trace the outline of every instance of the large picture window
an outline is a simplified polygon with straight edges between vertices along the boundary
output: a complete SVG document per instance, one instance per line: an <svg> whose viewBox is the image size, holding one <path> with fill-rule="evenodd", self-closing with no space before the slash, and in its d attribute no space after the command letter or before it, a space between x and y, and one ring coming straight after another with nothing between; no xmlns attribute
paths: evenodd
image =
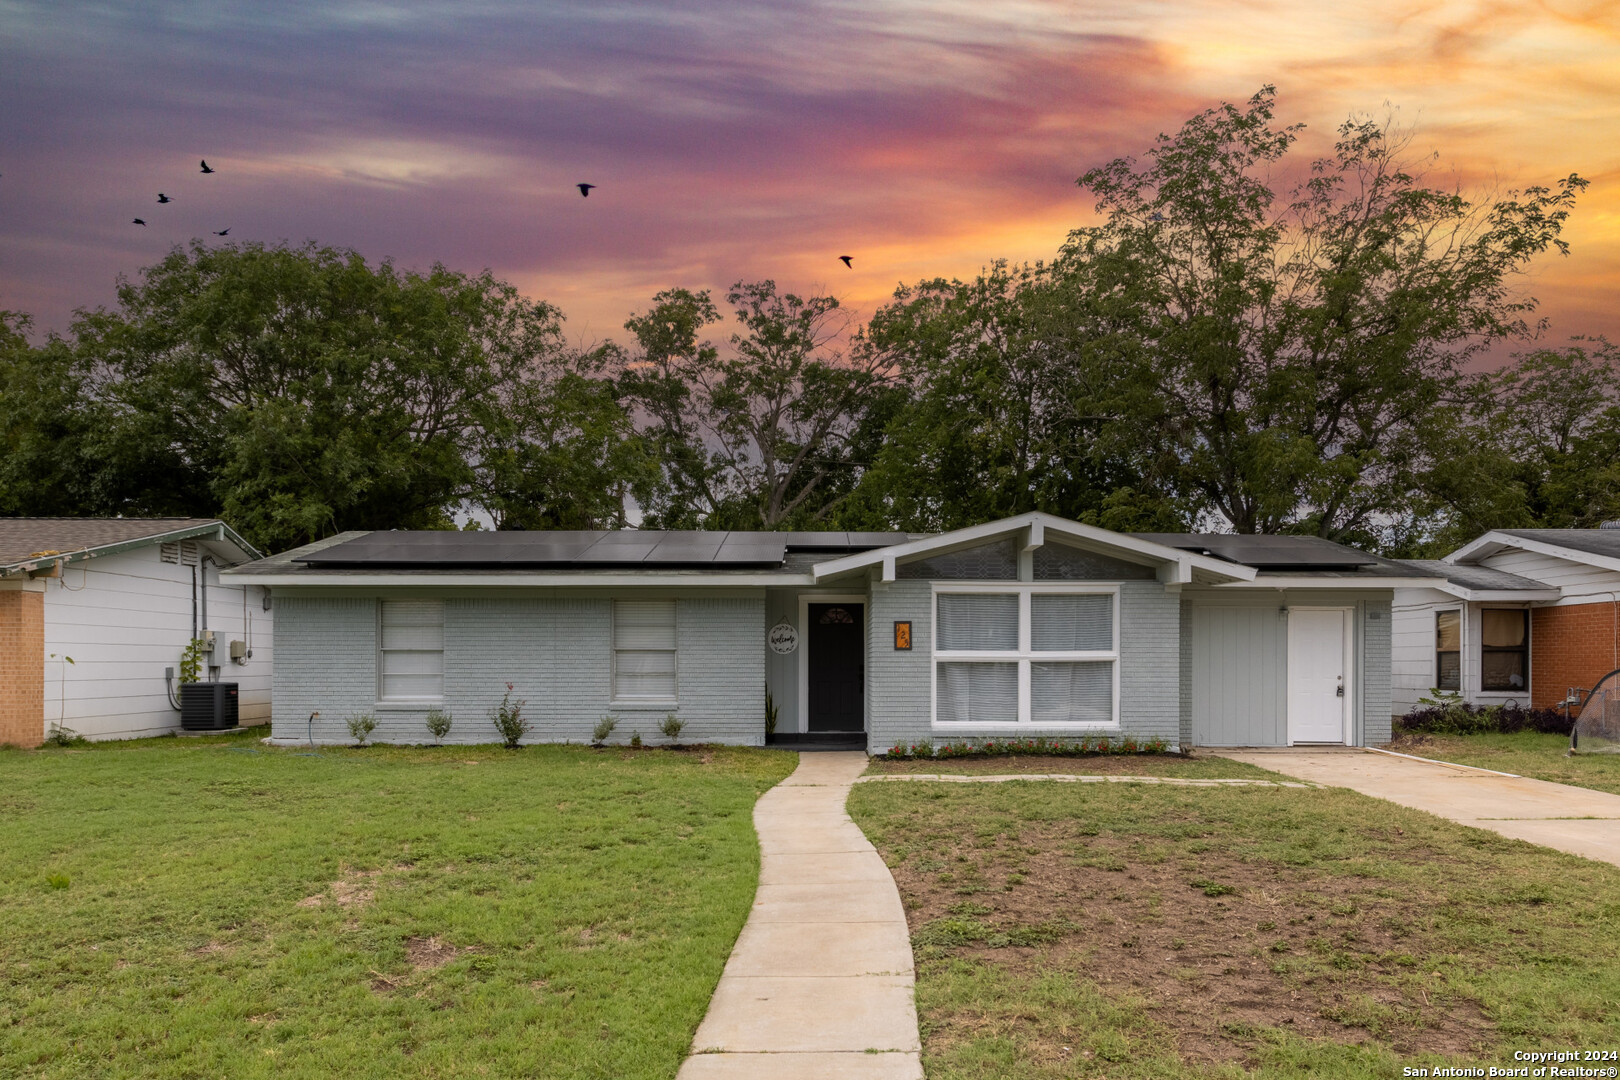
<svg viewBox="0 0 1620 1080"><path fill-rule="evenodd" d="M1111 586L941 586L936 590L935 649L935 723L946 725L1110 726L1117 724L1118 670L1117 589Z"/></svg>
<svg viewBox="0 0 1620 1080"><path fill-rule="evenodd" d="M1486 609L1482 611L1481 654L1481 691L1525 692L1528 688L1529 612L1522 609Z"/></svg>
<svg viewBox="0 0 1620 1080"><path fill-rule="evenodd" d="M1444 691L1461 691L1461 612L1457 610L1436 611L1436 660L1435 669L1436 677L1435 688Z"/></svg>
<svg viewBox="0 0 1620 1080"><path fill-rule="evenodd" d="M613 700L617 702L642 702L675 703L677 696L676 602L671 600L618 600L613 602Z"/></svg>
<svg viewBox="0 0 1620 1080"><path fill-rule="evenodd" d="M442 600L381 600L380 607L379 701L437 701L443 699L443 639L444 613Z"/></svg>

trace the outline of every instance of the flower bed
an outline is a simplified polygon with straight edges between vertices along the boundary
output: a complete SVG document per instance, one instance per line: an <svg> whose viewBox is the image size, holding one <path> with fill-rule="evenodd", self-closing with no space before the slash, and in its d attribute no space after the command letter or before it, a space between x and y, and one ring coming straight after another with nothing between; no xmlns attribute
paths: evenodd
<svg viewBox="0 0 1620 1080"><path fill-rule="evenodd" d="M945 740L938 743L928 740L892 746L883 756L889 759L953 759L971 757L1022 755L1036 755L1070 757L1115 754L1164 754L1170 751L1168 743L1162 738L1139 740L1133 737L1113 739L1103 736L1077 739L1048 738L1044 737L1026 738Z"/></svg>

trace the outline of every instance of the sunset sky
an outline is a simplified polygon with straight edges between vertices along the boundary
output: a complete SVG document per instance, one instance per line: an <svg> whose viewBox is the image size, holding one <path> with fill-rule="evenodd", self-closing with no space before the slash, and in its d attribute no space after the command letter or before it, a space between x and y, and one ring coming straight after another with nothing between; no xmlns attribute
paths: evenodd
<svg viewBox="0 0 1620 1080"><path fill-rule="evenodd" d="M1281 121L1309 124L1304 153L1323 149L1351 111L1396 112L1417 130L1413 151L1439 151L1435 182L1481 192L1582 174L1592 181L1566 233L1572 256L1543 258L1527 285L1552 321L1552 338L1620 330L1620 2L1493 2L1210 0L868 0L864 2L624 0L563 4L515 0L66 3L60 0L0 0L0 307L32 312L40 329L64 329L74 307L111 303L117 274L132 275L176 244L229 227L231 240L317 240L406 266L490 270L564 309L576 341L625 336L621 323L660 289L768 277L794 289L826 288L866 315L904 281L973 273L988 260L1049 258L1069 229L1091 218L1077 175L1117 155L1137 153L1196 110L1277 84ZM600 186L583 200L572 185L583 179Z"/></svg>

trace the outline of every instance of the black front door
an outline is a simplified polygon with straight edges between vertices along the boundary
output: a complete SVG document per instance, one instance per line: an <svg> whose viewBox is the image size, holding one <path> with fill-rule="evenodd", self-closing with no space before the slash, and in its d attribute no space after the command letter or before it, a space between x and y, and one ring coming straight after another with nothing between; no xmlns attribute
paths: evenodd
<svg viewBox="0 0 1620 1080"><path fill-rule="evenodd" d="M812 604L808 604L808 731L813 732L859 732L864 730L864 605L858 603Z"/></svg>

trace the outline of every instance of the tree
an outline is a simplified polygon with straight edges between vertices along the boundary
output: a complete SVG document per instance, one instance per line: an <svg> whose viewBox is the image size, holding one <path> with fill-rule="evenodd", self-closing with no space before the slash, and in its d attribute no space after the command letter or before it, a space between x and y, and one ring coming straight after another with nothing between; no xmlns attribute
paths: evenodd
<svg viewBox="0 0 1620 1080"><path fill-rule="evenodd" d="M1065 356L1049 333L1054 297L1047 268L997 263L970 282L935 279L897 290L894 301L876 313L859 343L862 349L881 356L899 371L907 395L887 421L880 450L840 517L847 525L939 531L1038 509L1115 528L1184 528L1185 516L1161 501L1139 499L1139 480L1116 460L1093 453L1093 418L1075 415L1066 392Z"/></svg>
<svg viewBox="0 0 1620 1080"><path fill-rule="evenodd" d="M726 296L741 329L731 336L728 356L701 338L703 328L719 320L708 293L674 290L655 296L653 309L626 322L641 348L639 356L625 359L621 385L645 416L644 435L661 453L666 476L660 493L645 508L648 523L671 527L775 529L826 521L861 466L850 454L866 410L890 379L883 359L869 354L847 355L838 344L846 328L836 298L781 293L768 281L735 284Z"/></svg>
<svg viewBox="0 0 1620 1080"><path fill-rule="evenodd" d="M568 429L569 448L591 455L613 441L596 414L582 420L590 435L534 411L587 401L598 415L603 403L559 372L560 314L547 304L527 301L488 273L470 277L436 265L426 274L398 271L387 261L373 267L351 250L242 244L208 247L198 242L145 270L139 282L120 282L117 310L82 313L73 326L79 357L97 373L98 391L141 458L166 478L166 486L144 495L142 509L223 514L252 541L273 551L346 529L447 528L457 507L482 494L500 518L511 518L516 500L542 504L550 483L566 484L568 508L535 511L572 521L605 517L613 482L583 466L548 472L532 440L548 430Z"/></svg>
<svg viewBox="0 0 1620 1080"><path fill-rule="evenodd" d="M1584 180L1574 176L1477 206L1456 193L1429 188L1402 163L1403 138L1387 124L1355 118L1341 126L1333 155L1312 163L1308 178L1281 203L1269 182L1298 137L1299 128L1273 125L1274 91L1267 86L1242 108L1228 104L1193 117L1173 136L1160 136L1145 165L1121 158L1080 177L1106 221L1072 233L1052 274L1065 297L1059 308L1074 375L1069 392L1077 414L1113 417L1096 430L1101 450L1131 463L1168 500L1191 499L1238 532L1302 531L1365 542L1407 507L1425 419L1442 399L1466 360L1494 341L1528 332L1536 301L1513 290L1513 278L1547 248L1566 251L1560 232Z"/></svg>
<svg viewBox="0 0 1620 1080"><path fill-rule="evenodd" d="M1586 528L1620 517L1620 349L1604 339L1576 339L1568 346L1539 348L1517 355L1501 368L1463 377L1444 423L1435 426L1421 493L1430 501L1410 548L1429 554L1442 554L1493 528Z"/></svg>

